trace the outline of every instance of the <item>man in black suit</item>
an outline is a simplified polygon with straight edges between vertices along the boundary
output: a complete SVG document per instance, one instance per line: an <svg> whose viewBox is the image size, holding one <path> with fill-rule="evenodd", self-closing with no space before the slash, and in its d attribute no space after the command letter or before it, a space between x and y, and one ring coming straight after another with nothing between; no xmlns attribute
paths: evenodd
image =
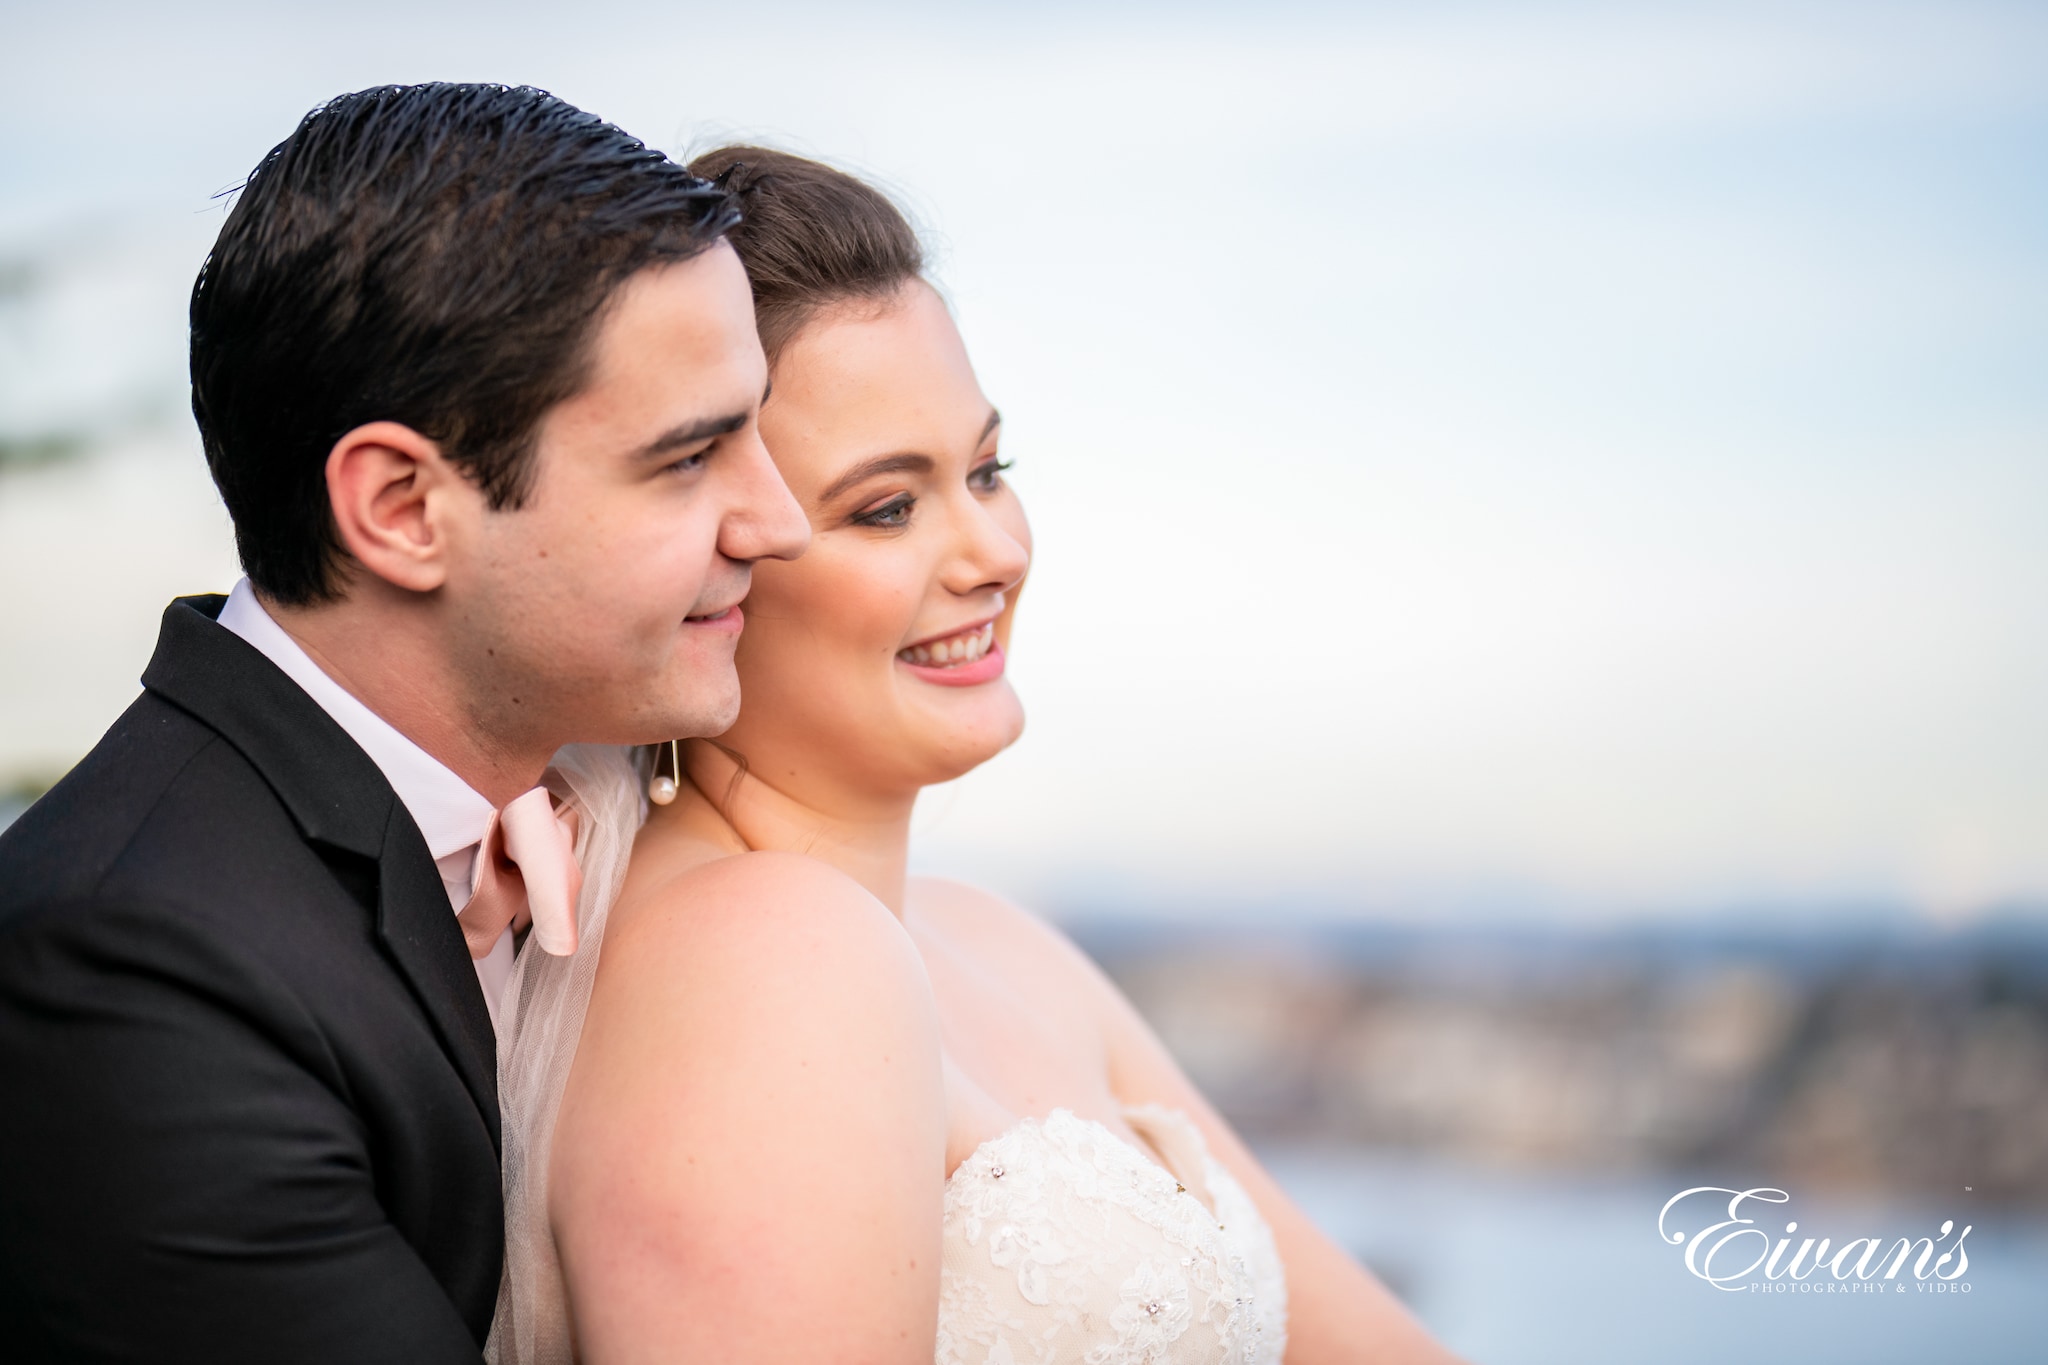
<svg viewBox="0 0 2048 1365"><path fill-rule="evenodd" d="M174 601L136 701L86 759L0 838L0 1355L10 1360L476 1362L494 1313L503 1249L493 1011L515 945L506 918L476 920L472 878L497 811L533 789L564 742L646 743L723 730L737 710L731 661L751 562L800 553L809 533L755 431L766 375L745 276L722 235L736 217L724 193L601 121L534 89L438 85L361 91L318 108L250 176L199 276L191 308L194 411L248 578L229 596Z"/></svg>

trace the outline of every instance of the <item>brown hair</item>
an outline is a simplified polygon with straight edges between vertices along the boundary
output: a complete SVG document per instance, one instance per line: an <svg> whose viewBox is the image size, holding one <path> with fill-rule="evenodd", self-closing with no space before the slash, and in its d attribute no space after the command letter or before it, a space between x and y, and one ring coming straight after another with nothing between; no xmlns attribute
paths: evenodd
<svg viewBox="0 0 2048 1365"><path fill-rule="evenodd" d="M732 145L699 156L689 164L691 173L718 183L740 208L741 222L726 233L750 277L760 338L770 361L818 310L836 303L863 300L885 302L922 273L925 258L917 234L895 204L881 192L855 177L815 161L763 147Z"/></svg>
<svg viewBox="0 0 2048 1365"><path fill-rule="evenodd" d="M483 85L386 86L339 96L314 109L249 175L200 272L189 302L192 406L211 473L233 521L241 565L265 597L293 606L332 600L345 592L347 557L335 526L324 473L330 450L346 431L376 419L396 420L435 441L496 508L519 507L532 486L536 432L546 411L585 386L593 337L616 290L640 270L691 258L712 247L737 217L728 195L615 127L538 89Z"/></svg>

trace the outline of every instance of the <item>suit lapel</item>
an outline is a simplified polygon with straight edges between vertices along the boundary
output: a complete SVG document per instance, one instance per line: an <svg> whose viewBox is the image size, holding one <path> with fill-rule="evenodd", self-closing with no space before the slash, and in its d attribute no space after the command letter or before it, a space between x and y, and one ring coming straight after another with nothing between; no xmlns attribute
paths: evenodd
<svg viewBox="0 0 2048 1365"><path fill-rule="evenodd" d="M142 680L145 687L201 720L229 742L262 774L308 840L372 860L378 865L376 927L383 944L438 1033L444 1048L477 1104L495 1146L501 1139L496 1084L495 1035L471 958L422 834L374 762L327 713L258 650L217 623L223 596L176 599L166 610L156 652Z"/></svg>
<svg viewBox="0 0 2048 1365"><path fill-rule="evenodd" d="M378 933L434 1023L485 1118L494 1147L501 1139L496 1082L496 1036L470 954L446 892L423 838L402 802L391 800L380 874Z"/></svg>

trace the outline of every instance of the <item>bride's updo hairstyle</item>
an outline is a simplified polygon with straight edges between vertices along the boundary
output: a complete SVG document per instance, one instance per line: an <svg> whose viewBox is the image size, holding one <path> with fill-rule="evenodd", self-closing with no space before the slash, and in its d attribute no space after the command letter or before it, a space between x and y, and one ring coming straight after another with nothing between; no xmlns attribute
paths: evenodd
<svg viewBox="0 0 2048 1365"><path fill-rule="evenodd" d="M921 277L925 257L916 233L897 206L873 186L819 162L763 147L734 145L695 157L689 171L724 187L739 209L742 221L726 233L751 281L759 334L771 368L785 346L817 312L835 305L865 301L885 307L906 284Z"/></svg>

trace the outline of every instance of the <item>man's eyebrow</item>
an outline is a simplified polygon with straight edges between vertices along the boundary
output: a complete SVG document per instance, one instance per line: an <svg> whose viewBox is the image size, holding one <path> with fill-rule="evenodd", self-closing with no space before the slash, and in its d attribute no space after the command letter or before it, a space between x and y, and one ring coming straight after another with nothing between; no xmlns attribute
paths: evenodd
<svg viewBox="0 0 2048 1365"><path fill-rule="evenodd" d="M819 504L828 503L865 480L878 475L897 472L930 473L936 464L929 456L912 453L903 453L875 457L858 463L832 482L818 497Z"/></svg>
<svg viewBox="0 0 2048 1365"><path fill-rule="evenodd" d="M720 417L706 418L680 425L659 436L636 453L635 459L647 460L695 443L739 430L746 425L752 414L747 411Z"/></svg>

